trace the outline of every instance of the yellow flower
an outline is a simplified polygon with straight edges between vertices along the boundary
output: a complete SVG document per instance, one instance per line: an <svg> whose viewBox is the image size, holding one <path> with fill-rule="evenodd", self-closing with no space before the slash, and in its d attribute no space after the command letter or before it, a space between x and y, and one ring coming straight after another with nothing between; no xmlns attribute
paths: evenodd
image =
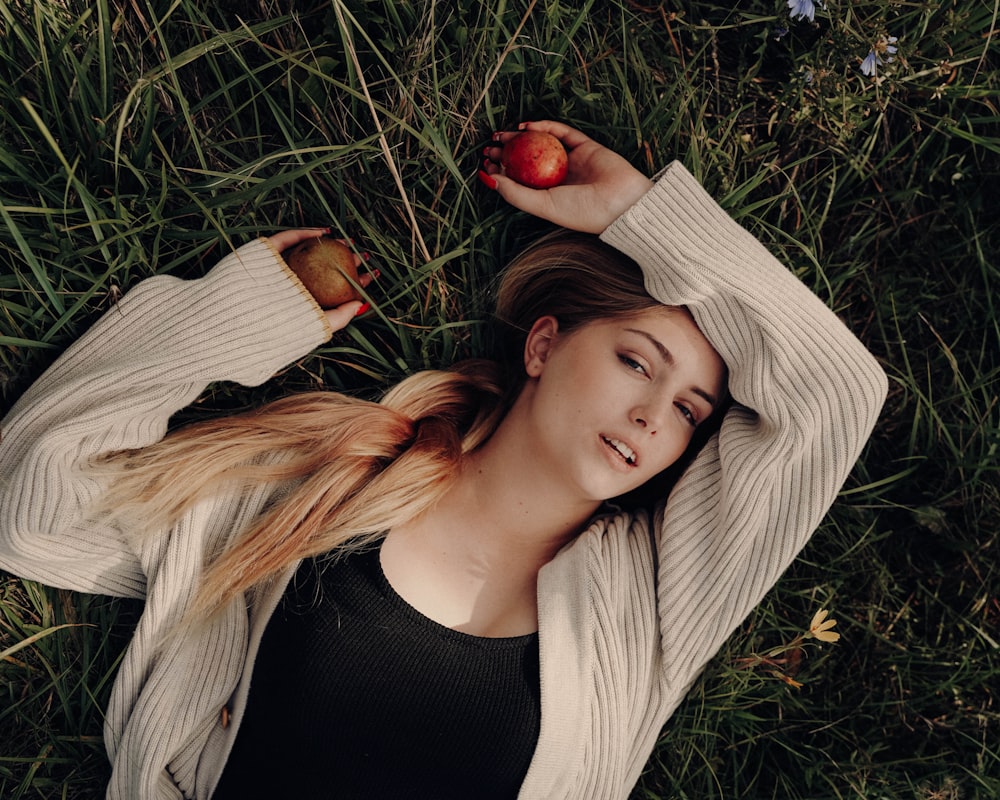
<svg viewBox="0 0 1000 800"><path fill-rule="evenodd" d="M772 670L770 674L796 689L803 687L802 683L795 680L789 676L777 670Z"/></svg>
<svg viewBox="0 0 1000 800"><path fill-rule="evenodd" d="M809 626L809 631L805 634L806 638L814 638L824 642L828 642L832 643L839 640L840 634L831 630L837 623L835 619L826 619L829 613L826 609L820 609L814 616Z"/></svg>

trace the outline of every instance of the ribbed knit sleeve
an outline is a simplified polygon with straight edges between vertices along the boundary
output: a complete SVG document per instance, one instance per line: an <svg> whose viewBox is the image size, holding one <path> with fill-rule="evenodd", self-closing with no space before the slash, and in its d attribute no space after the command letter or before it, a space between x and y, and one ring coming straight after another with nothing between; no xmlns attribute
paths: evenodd
<svg viewBox="0 0 1000 800"><path fill-rule="evenodd" d="M163 275L143 281L108 312L31 386L0 425L0 569L52 585L86 592L142 597L146 582L142 565L117 531L84 520L82 510L94 499L100 487L78 468L97 454L152 444L164 435L170 415L193 401L210 382L227 380L255 386L330 337L330 329L321 310L266 240L257 240L230 254L201 279L187 281Z"/></svg>
<svg viewBox="0 0 1000 800"><path fill-rule="evenodd" d="M874 426L886 394L886 377L874 358L829 309L754 238L727 215L678 162L666 168L653 189L602 234L602 239L635 259L644 271L647 290L665 305L684 305L729 367L729 387L736 404L727 415L719 432L687 471L656 518L659 569L657 587L665 675L675 689L690 682L795 557L828 510Z"/></svg>

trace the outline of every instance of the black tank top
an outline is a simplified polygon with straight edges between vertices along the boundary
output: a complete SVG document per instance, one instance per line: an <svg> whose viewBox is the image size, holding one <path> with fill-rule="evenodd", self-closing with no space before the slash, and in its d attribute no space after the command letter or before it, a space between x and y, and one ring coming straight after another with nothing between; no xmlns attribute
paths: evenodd
<svg viewBox="0 0 1000 800"><path fill-rule="evenodd" d="M297 797L378 800L382 798L484 799L516 798L536 745L540 721L538 634L508 638L483 638L454 631L423 616L395 593L383 574L376 548L326 564L307 560L299 570L266 629L253 673L246 712L214 800Z"/></svg>

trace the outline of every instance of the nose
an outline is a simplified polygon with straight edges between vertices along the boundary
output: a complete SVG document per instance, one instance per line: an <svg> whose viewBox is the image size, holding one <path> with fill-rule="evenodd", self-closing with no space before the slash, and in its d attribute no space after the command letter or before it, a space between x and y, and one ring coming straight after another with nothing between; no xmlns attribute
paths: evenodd
<svg viewBox="0 0 1000 800"><path fill-rule="evenodd" d="M636 424L651 436L656 435L657 431L662 428L665 411L666 402L659 398L648 401L632 411L632 418Z"/></svg>
<svg viewBox="0 0 1000 800"><path fill-rule="evenodd" d="M642 428L646 430L650 436L655 436L657 432L656 426L651 426L649 422L644 418L640 416L635 417L635 422Z"/></svg>
<svg viewBox="0 0 1000 800"><path fill-rule="evenodd" d="M643 417L636 417L635 422L642 428L649 428L649 425ZM648 431L650 436L655 436L656 432L655 428Z"/></svg>

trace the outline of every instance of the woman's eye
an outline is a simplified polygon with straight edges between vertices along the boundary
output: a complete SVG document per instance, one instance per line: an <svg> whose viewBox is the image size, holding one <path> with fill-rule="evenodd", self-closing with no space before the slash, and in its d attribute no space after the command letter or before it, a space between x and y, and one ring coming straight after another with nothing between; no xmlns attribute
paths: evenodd
<svg viewBox="0 0 1000 800"><path fill-rule="evenodd" d="M682 404L677 404L678 408L689 424L693 427L697 427L698 421L695 415L690 408Z"/></svg>
<svg viewBox="0 0 1000 800"><path fill-rule="evenodd" d="M622 363L630 369L640 373L645 374L646 372L645 368L636 360L624 354L619 354L618 358Z"/></svg>

